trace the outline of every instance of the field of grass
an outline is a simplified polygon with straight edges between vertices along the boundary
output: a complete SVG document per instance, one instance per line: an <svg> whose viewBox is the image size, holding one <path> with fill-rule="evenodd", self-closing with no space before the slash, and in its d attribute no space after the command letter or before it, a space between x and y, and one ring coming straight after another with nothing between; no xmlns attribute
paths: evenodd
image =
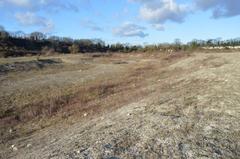
<svg viewBox="0 0 240 159"><path fill-rule="evenodd" d="M190 54L182 53L143 53L121 54L97 54L61 55L34 57L0 58L0 158L85 158L108 158L112 157L123 158L145 158L146 156L154 158L237 158L240 154L240 125L239 121L240 117L240 86L240 66L239 62L240 54L236 53L194 53Z"/></svg>

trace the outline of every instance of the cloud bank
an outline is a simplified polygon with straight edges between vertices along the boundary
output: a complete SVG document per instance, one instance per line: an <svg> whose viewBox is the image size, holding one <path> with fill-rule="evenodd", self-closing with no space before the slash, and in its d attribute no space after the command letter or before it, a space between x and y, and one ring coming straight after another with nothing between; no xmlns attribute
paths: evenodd
<svg viewBox="0 0 240 159"><path fill-rule="evenodd" d="M113 34L117 36L124 37L138 37L143 38L149 35L145 33L144 34L145 27L140 26L129 22L125 23L119 27L113 29Z"/></svg>
<svg viewBox="0 0 240 159"><path fill-rule="evenodd" d="M52 12L54 13L60 11L68 10L77 12L79 10L78 9L77 5L76 5L71 2L63 0L0 0L0 7L4 7L9 9L9 12L11 12L18 23L27 27L28 26L32 26L39 27L39 31L46 33L52 32L54 28L54 24L53 21L43 16L43 15L45 15L40 13Z"/></svg>
<svg viewBox="0 0 240 159"><path fill-rule="evenodd" d="M154 29L162 31L164 28L163 24L169 21L180 23L182 23L190 11L190 10L187 4L179 4L174 0L129 0L132 2L137 2L141 4L140 11L139 9L140 17L143 19L151 23Z"/></svg>
<svg viewBox="0 0 240 159"><path fill-rule="evenodd" d="M212 12L212 17L216 19L220 18L224 18L236 16L240 15L240 1L238 0L194 0L183 3L180 3L175 0L128 0L131 2L135 2L140 4L139 15L142 19L150 23L154 29L161 31L165 30L164 29L164 24L169 21L171 22L182 23L188 15L200 10L202 11L206 11L208 10Z"/></svg>
<svg viewBox="0 0 240 159"><path fill-rule="evenodd" d="M130 2L139 4L139 9L137 14L142 20L146 22L154 29L160 31L165 31L165 25L167 22L182 23L186 20L186 17L197 12L202 11L204 12L207 11L211 12L211 17L215 19L232 17L240 15L240 0L180 0L125 0ZM87 5L91 4L94 5L94 1L90 0L77 0L73 1L59 0L0 0L0 9L7 8L7 11L12 14L17 21L22 25L27 26L33 26L40 27L41 31L47 32L51 31L54 27L53 21L45 16L58 12L63 11L78 12L81 5ZM125 23L118 27L113 29L113 34L118 36L125 37L139 37L143 38L149 35L145 32L145 28L140 26L135 23ZM92 20L81 22L82 26L92 31L103 31L103 28L99 26L99 24L93 22L94 18L90 19ZM129 21L128 17L126 17L125 21Z"/></svg>
<svg viewBox="0 0 240 159"><path fill-rule="evenodd" d="M4 6L16 8L25 9L33 11L42 10L54 11L67 10L78 11L78 7L72 3L68 1L60 0L1 0L1 5Z"/></svg>
<svg viewBox="0 0 240 159"><path fill-rule="evenodd" d="M211 10L212 12L212 17L216 19L221 18L231 17L235 16L240 15L240 1L238 0L196 0L195 3L196 7L199 9L203 10L203 11L207 10Z"/></svg>

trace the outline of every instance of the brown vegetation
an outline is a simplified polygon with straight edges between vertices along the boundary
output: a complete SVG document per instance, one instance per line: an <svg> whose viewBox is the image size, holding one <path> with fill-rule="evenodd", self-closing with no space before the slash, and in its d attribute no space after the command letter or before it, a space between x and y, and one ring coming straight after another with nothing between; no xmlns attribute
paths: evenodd
<svg viewBox="0 0 240 159"><path fill-rule="evenodd" d="M209 157L216 156L234 157L238 156L238 148L234 148L233 140L240 140L236 128L238 124L232 125L238 118L235 107L226 101L236 102L234 94L221 98L218 94L225 94L226 89L219 89L219 87L227 87L224 73L233 67L236 72L227 72L232 78L233 85L239 82L234 80L237 70L236 58L239 54L230 54L226 57L222 54L187 54L183 53L163 54L143 53L141 54L111 54L102 56L102 54L57 56L50 58L59 59L59 63L54 63L41 69L10 70L0 78L1 84L1 115L0 119L1 125L1 144L2 151L0 155L6 158L13 158L17 155L31 157L27 155L28 151L36 153L35 158L41 152L36 148L26 150L26 145L30 142L41 147L54 139L54 150L50 149L46 150L42 158L53 155L60 157L72 156L72 158L86 155L98 158L111 157L133 158L139 155L156 158L164 156L172 157L177 156L188 157L205 155ZM9 59L10 64L20 60L24 63L28 64L29 59ZM16 144L21 149L16 152L8 148L12 144ZM221 137L229 141L225 145L220 141ZM226 121L225 125L215 125L219 121ZM225 126L232 126L232 130L225 128ZM66 142L67 146L58 150ZM212 142L211 137L215 137L217 139ZM43 61L51 57L43 57ZM224 103L220 108L220 100ZM43 133L50 137L42 137ZM227 110L223 105L228 105ZM55 66L61 64L61 68ZM198 148L202 151L194 151ZM3 60L2 64L7 62Z"/></svg>

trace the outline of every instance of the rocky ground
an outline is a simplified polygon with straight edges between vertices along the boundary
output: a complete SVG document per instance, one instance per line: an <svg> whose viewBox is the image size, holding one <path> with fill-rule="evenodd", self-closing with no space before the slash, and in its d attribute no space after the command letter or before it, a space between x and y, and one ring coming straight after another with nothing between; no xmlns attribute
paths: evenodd
<svg viewBox="0 0 240 159"><path fill-rule="evenodd" d="M27 159L34 158L109 158L115 159L120 158L231 158L235 159L240 157L240 53L204 53L184 54L178 53L170 55L159 55L154 54L116 55L112 57L88 58L82 56L80 60L75 57L61 57L61 61L65 62L61 69L55 68L41 73L37 71L31 72L24 72L25 76L13 73L1 75L1 102L5 105L9 105L5 97L16 96L16 90L22 93L28 91L38 94L37 90L32 91L33 86L49 90L73 86L76 88L88 84L85 81L104 79L105 84L113 83L113 88L107 89L96 99L90 101L85 108L79 97L71 99L76 102L66 104L75 111L82 110L77 113L72 113L66 118L62 116L58 118L58 112L46 120L56 119L58 121L33 131L22 134L16 132L21 130L18 124L24 128L25 124L21 123L4 127L4 132L19 135L11 138L2 138L0 149L0 158L6 159L11 158ZM40 118L28 120L26 129L29 129L29 125L39 124ZM15 103L20 100L12 100L11 103ZM47 86L53 86L51 89L47 89ZM26 77L29 73L32 77ZM2 121L7 119L1 117ZM30 101L26 96L25 100ZM18 79L14 78L19 75ZM59 91L64 94L63 90ZM81 65L76 61L80 61Z"/></svg>

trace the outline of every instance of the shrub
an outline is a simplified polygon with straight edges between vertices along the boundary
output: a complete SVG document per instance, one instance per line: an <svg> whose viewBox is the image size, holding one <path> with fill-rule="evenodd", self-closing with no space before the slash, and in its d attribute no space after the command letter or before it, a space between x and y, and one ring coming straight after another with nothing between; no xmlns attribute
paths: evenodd
<svg viewBox="0 0 240 159"><path fill-rule="evenodd" d="M73 45L69 47L70 52L73 54L75 54L79 52L80 50L79 45L75 44L73 44Z"/></svg>

